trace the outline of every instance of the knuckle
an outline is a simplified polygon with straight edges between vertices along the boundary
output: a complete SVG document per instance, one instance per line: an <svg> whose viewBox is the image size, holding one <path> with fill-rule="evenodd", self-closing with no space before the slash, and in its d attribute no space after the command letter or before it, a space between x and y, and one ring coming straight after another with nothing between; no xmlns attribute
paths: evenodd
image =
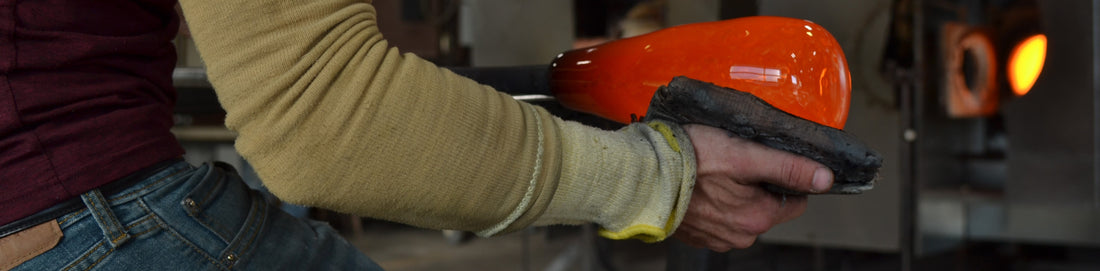
<svg viewBox="0 0 1100 271"><path fill-rule="evenodd" d="M750 247L755 243L756 237L757 236L750 236L746 238L743 238L732 243L732 247L735 248L740 249L744 249Z"/></svg>
<svg viewBox="0 0 1100 271"><path fill-rule="evenodd" d="M780 208L777 215L775 220L776 224L783 223L793 220L802 215L805 211L807 207L807 201L804 196L793 196L788 199L787 206Z"/></svg>
<svg viewBox="0 0 1100 271"><path fill-rule="evenodd" d="M728 251L734 247L737 241L737 240L733 238L728 237L726 238L721 238L707 246L708 248L714 251L719 252L724 252Z"/></svg>
<svg viewBox="0 0 1100 271"><path fill-rule="evenodd" d="M793 201L794 202L790 202L792 213L795 216L801 216L806 210L808 206L808 201L804 198Z"/></svg>
<svg viewBox="0 0 1100 271"><path fill-rule="evenodd" d="M725 243L727 244L722 244L715 246L710 247L711 250L718 252L726 252L732 249L733 248L733 244L731 244Z"/></svg>
<svg viewBox="0 0 1100 271"><path fill-rule="evenodd" d="M808 173L801 158L794 155L786 154L781 156L778 165L778 174L780 175L774 176L779 180L774 180L777 184L790 189L800 190L804 190L808 188L806 180L812 180L812 171Z"/></svg>
<svg viewBox="0 0 1100 271"><path fill-rule="evenodd" d="M781 184L791 187L795 184L798 179L798 173L797 160L789 155L785 155L782 159L781 168L780 167L782 180L778 180L782 183Z"/></svg>
<svg viewBox="0 0 1100 271"><path fill-rule="evenodd" d="M761 217L755 217L743 222L741 229L742 231L752 235L759 235L764 233L768 231L772 225L770 219L766 219Z"/></svg>

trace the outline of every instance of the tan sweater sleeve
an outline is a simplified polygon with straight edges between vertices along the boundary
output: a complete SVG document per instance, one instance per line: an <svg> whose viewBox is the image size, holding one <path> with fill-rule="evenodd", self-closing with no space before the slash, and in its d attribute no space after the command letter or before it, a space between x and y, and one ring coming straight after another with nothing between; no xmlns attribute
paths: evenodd
<svg viewBox="0 0 1100 271"><path fill-rule="evenodd" d="M292 202L426 227L477 231L488 234L530 226L549 206L563 171L563 121L534 106L519 101L409 54L402 55L388 45L376 27L375 10L369 3L353 0L185 0L181 3L219 99L227 111L226 126L240 133L235 147L253 165L268 188L280 198ZM621 159L654 154L635 150ZM576 125L579 133L595 133L596 129ZM592 172L599 169L577 168L566 172Z"/></svg>

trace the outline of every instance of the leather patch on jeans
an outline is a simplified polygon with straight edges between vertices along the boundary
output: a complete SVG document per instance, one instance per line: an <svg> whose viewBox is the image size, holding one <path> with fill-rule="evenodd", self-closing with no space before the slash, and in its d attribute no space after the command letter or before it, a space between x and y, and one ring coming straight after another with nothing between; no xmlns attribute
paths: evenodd
<svg viewBox="0 0 1100 271"><path fill-rule="evenodd" d="M56 219L51 221L35 226L5 237L0 238L0 270L7 271L51 249L56 246L63 235Z"/></svg>

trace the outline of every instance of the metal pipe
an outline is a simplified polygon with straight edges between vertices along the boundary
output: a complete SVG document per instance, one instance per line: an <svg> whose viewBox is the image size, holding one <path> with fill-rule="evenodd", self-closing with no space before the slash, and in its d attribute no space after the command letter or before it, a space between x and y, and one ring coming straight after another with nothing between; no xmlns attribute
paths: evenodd
<svg viewBox="0 0 1100 271"><path fill-rule="evenodd" d="M913 65L899 86L901 103L901 126L904 130L905 140L901 147L901 161L899 238L900 260L901 265L899 270L906 271L912 270L916 247L916 222L917 191L920 187L917 183L917 141L921 131L918 120L922 102L919 96L923 89L923 74L925 73L923 45L924 39L923 0L913 0L912 7Z"/></svg>
<svg viewBox="0 0 1100 271"><path fill-rule="evenodd" d="M1094 184L1094 208L1100 208L1100 0L1092 0L1092 47L1093 65L1092 69L1093 89L1093 104L1094 118L1092 123L1093 131L1094 150L1093 161L1094 165L1093 168L1094 172L1093 176Z"/></svg>
<svg viewBox="0 0 1100 271"><path fill-rule="evenodd" d="M553 96L538 94L525 94L523 95L513 95L512 97L516 100L526 102L538 102L553 101L557 99Z"/></svg>

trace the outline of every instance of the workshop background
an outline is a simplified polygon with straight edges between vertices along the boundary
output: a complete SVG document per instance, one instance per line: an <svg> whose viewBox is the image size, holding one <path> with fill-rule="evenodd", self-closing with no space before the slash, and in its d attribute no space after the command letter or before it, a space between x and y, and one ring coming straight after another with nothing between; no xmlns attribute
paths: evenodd
<svg viewBox="0 0 1100 271"><path fill-rule="evenodd" d="M875 188L861 195L812 196L806 215L768 231L751 248L719 254L689 247L675 241L653 244L597 238L592 225L540 227L493 238L480 238L461 232L427 230L287 204L286 211L330 222L387 270L1100 270L1100 0L1050 1L1022 0L768 0L573 0L375 0L382 32L393 46L471 76L547 108L556 114L610 130L617 124L559 107L548 94L545 78L525 79L524 72L544 70L557 53L675 25L758 15L784 16L810 20L830 30L845 51L853 80L851 107L846 129L879 151L886 160ZM181 61L174 75L179 94L174 133L186 145L188 162L225 161L237 167L261 190L258 180L232 146L235 135L222 126L224 115L202 70L202 63L185 28L176 39ZM1035 84L1025 88L1013 82L1015 48L1036 35L1045 35L1045 60ZM483 73L485 67L520 67Z"/></svg>

